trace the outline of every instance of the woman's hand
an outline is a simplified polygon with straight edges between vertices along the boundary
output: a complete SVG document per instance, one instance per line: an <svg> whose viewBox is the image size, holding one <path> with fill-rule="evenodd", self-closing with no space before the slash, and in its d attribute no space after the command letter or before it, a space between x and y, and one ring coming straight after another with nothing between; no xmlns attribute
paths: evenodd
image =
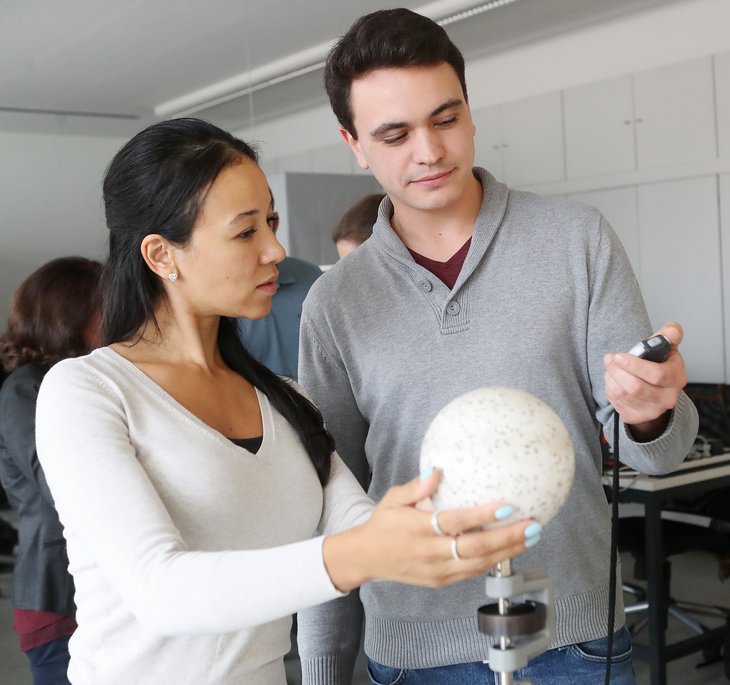
<svg viewBox="0 0 730 685"><path fill-rule="evenodd" d="M440 478L440 472L436 471L425 479L416 478L401 486L392 487L381 500L368 521L347 531L326 537L323 547L324 562L333 583L340 591L348 591L374 579L386 580L435 588L482 574L496 564L521 553L538 540L541 527L529 519L484 531L481 526L497 522L496 511L509 514L509 508L496 503L439 512L436 519L440 536L432 522L432 512L415 509L416 505L435 491ZM453 556L454 545L458 559Z"/></svg>

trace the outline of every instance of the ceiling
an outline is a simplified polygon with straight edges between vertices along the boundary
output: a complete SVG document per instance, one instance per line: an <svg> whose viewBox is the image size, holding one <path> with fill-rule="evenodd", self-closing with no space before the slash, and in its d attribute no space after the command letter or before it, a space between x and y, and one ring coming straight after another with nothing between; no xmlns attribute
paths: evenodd
<svg viewBox="0 0 730 685"><path fill-rule="evenodd" d="M280 76L296 65L303 67L321 63L329 45L359 16L378 7L407 7L437 19L480 4L478 0L404 0L379 6L365 0L213 0L184 2L169 0L0 0L0 131L12 131L127 136L150 123L186 110L232 130L325 102L320 69L213 106L202 104L215 96ZM445 27L467 58L492 53L581 26L678 0L515 0L511 3Z"/></svg>

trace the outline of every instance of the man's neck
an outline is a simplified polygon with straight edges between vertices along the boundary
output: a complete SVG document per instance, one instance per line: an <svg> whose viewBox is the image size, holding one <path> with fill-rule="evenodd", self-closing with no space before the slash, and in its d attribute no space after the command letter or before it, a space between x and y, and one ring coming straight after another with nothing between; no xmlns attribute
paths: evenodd
<svg viewBox="0 0 730 685"><path fill-rule="evenodd" d="M396 233L407 248L434 261L447 261L472 235L476 218L481 208L483 191L481 183L473 176L459 201L444 209L420 210L402 206L395 206L391 224Z"/></svg>

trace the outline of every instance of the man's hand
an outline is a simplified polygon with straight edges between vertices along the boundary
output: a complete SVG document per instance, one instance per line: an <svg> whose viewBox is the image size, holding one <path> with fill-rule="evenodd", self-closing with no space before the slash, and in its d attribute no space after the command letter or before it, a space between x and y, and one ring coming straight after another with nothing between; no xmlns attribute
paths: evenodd
<svg viewBox="0 0 730 685"><path fill-rule="evenodd" d="M604 358L605 374L604 378L607 397L625 424L629 427L634 438L640 442L648 442L660 436L666 428L669 417L668 411L675 407L681 391L687 382L686 372L683 359L678 349L683 337L683 329L678 323L672 322L665 325L657 332L666 336L672 343L672 349L664 363L651 362L624 352L606 354Z"/></svg>

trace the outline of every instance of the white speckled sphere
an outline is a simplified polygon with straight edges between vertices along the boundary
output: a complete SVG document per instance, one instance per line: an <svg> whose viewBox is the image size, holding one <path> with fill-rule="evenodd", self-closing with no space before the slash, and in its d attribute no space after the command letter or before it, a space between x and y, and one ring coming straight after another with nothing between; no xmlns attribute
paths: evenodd
<svg viewBox="0 0 730 685"><path fill-rule="evenodd" d="M558 415L542 401L527 392L503 387L490 387L473 390L454 399L438 412L425 434L421 450L421 470L437 466L443 473L437 492L431 497L435 508L440 510L493 502L503 502L513 506L516 512L511 519L533 518L544 525L555 516L567 498L573 480L575 465L573 448L566 428Z"/></svg>

